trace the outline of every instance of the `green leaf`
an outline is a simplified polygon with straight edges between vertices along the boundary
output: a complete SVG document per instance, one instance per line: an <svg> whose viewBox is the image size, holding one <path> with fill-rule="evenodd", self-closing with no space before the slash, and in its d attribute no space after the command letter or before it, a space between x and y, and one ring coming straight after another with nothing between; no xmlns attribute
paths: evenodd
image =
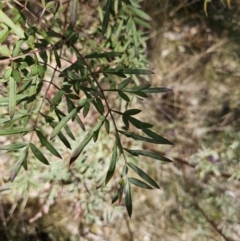
<svg viewBox="0 0 240 241"><path fill-rule="evenodd" d="M65 91L61 90L59 90L55 95L51 101L51 106L53 106L57 105L61 102L62 98L65 93Z"/></svg>
<svg viewBox="0 0 240 241"><path fill-rule="evenodd" d="M155 73L149 70L138 69L134 69L126 68L127 69L123 69L121 72L124 74L128 74L141 75L148 75L153 74Z"/></svg>
<svg viewBox="0 0 240 241"><path fill-rule="evenodd" d="M102 114L104 113L104 106L100 98L96 98L96 105L95 105L99 113ZM94 101L93 102L94 104Z"/></svg>
<svg viewBox="0 0 240 241"><path fill-rule="evenodd" d="M75 109L74 109L67 115L63 118L61 120L53 130L50 136L50 140L54 138L61 130L74 115L76 115L78 110L77 109L76 107Z"/></svg>
<svg viewBox="0 0 240 241"><path fill-rule="evenodd" d="M76 140L71 130L67 124L64 126L64 128L67 134L72 140Z"/></svg>
<svg viewBox="0 0 240 241"><path fill-rule="evenodd" d="M132 93L140 91L142 91L149 88L151 85L149 84L142 84L144 85L132 86L134 87L124 89L124 91L128 92L132 92Z"/></svg>
<svg viewBox="0 0 240 241"><path fill-rule="evenodd" d="M27 41L27 45L32 49L36 48L35 47L35 39L33 35L29 35Z"/></svg>
<svg viewBox="0 0 240 241"><path fill-rule="evenodd" d="M130 109L126 111L122 114L125 115L131 115L129 116L138 114L143 110L136 109Z"/></svg>
<svg viewBox="0 0 240 241"><path fill-rule="evenodd" d="M95 143L98 139L99 133L99 131L101 130L98 130L94 132L93 139Z"/></svg>
<svg viewBox="0 0 240 241"><path fill-rule="evenodd" d="M38 75L38 65L36 64L34 64L31 69L31 75L34 76Z"/></svg>
<svg viewBox="0 0 240 241"><path fill-rule="evenodd" d="M16 105L16 82L13 77L10 77L9 84L9 117L12 119L14 117Z"/></svg>
<svg viewBox="0 0 240 241"><path fill-rule="evenodd" d="M76 120L79 125L82 129L82 130L86 131L84 124L81 119L77 114L76 116Z"/></svg>
<svg viewBox="0 0 240 241"><path fill-rule="evenodd" d="M108 119L107 120L106 118L104 123L107 134L111 133L110 132L110 123Z"/></svg>
<svg viewBox="0 0 240 241"><path fill-rule="evenodd" d="M148 94L147 96L143 91L137 91L132 93L134 94L144 98L148 98Z"/></svg>
<svg viewBox="0 0 240 241"><path fill-rule="evenodd" d="M76 44L78 41L79 37L79 33L77 32L76 32L70 37L69 42L72 44Z"/></svg>
<svg viewBox="0 0 240 241"><path fill-rule="evenodd" d="M3 28L0 32L0 44L8 37L10 30L9 32L9 28L4 24L1 24L2 29Z"/></svg>
<svg viewBox="0 0 240 241"><path fill-rule="evenodd" d="M172 145L174 144L165 138L152 131L148 129L142 129L143 132L147 135L152 138L160 144L167 144Z"/></svg>
<svg viewBox="0 0 240 241"><path fill-rule="evenodd" d="M30 147L34 155L38 160L46 165L49 165L49 163L47 159L46 158L38 148L32 143L30 143Z"/></svg>
<svg viewBox="0 0 240 241"><path fill-rule="evenodd" d="M17 143L11 144L0 146L0 150L4 150L11 151L23 148L24 147L28 144L23 142L21 143Z"/></svg>
<svg viewBox="0 0 240 241"><path fill-rule="evenodd" d="M22 80L21 76L18 70L17 69L13 69L12 72L12 76L13 78L16 82L20 83Z"/></svg>
<svg viewBox="0 0 240 241"><path fill-rule="evenodd" d="M36 92L37 84L38 76L34 76L32 79L31 85L29 90L28 97L27 111L30 112L32 108L33 104L33 103L36 99Z"/></svg>
<svg viewBox="0 0 240 241"><path fill-rule="evenodd" d="M135 140L149 142L147 143L162 144L158 142L160 141L158 141L147 137L141 136L133 132L127 132L118 130L120 131L118 132L126 136Z"/></svg>
<svg viewBox="0 0 240 241"><path fill-rule="evenodd" d="M118 89L120 90L123 89L131 82L131 78L128 78L124 80L118 85Z"/></svg>
<svg viewBox="0 0 240 241"><path fill-rule="evenodd" d="M72 100L79 100L80 98L78 95L74 94L68 93L66 96L67 99Z"/></svg>
<svg viewBox="0 0 240 241"><path fill-rule="evenodd" d="M122 115L122 120L127 130L129 127L129 125L128 116L124 115Z"/></svg>
<svg viewBox="0 0 240 241"><path fill-rule="evenodd" d="M12 70L12 68L8 68L5 72L4 75L4 79L9 80L11 75L12 75L13 68Z"/></svg>
<svg viewBox="0 0 240 241"><path fill-rule="evenodd" d="M61 68L61 63L58 53L56 49L53 49L54 54L55 58L58 68Z"/></svg>
<svg viewBox="0 0 240 241"><path fill-rule="evenodd" d="M11 172L11 178L10 178L12 182L13 182L13 181L17 175L20 170L20 169L23 164L27 159L28 155L28 147L29 149L28 145L24 150L22 154L18 160L15 164Z"/></svg>
<svg viewBox="0 0 240 241"><path fill-rule="evenodd" d="M132 6L128 6L128 7L131 11L131 12L135 14L139 17L145 20L150 21L151 19L152 18L143 11L137 8Z"/></svg>
<svg viewBox="0 0 240 241"><path fill-rule="evenodd" d="M38 76L42 79L44 77L46 69L45 70L44 66L39 65L38 68Z"/></svg>
<svg viewBox="0 0 240 241"><path fill-rule="evenodd" d="M106 69L102 72L104 73L116 75L123 78L126 78L126 76L127 75L123 74L123 70L120 68L118 67L114 69Z"/></svg>
<svg viewBox="0 0 240 241"><path fill-rule="evenodd" d="M104 53L93 53L85 56L85 58L110 58L119 57L123 55L123 53L121 52L106 52Z"/></svg>
<svg viewBox="0 0 240 241"><path fill-rule="evenodd" d="M56 2L55 4L55 1L51 1L47 3L45 7L47 9L51 9L54 5L55 7Z"/></svg>
<svg viewBox="0 0 240 241"><path fill-rule="evenodd" d="M11 28L13 32L21 38L24 38L24 32L22 28L14 23L0 8L0 22L3 22L4 23Z"/></svg>
<svg viewBox="0 0 240 241"><path fill-rule="evenodd" d="M60 139L65 146L70 149L71 149L71 146L69 142L66 137L65 137L61 131L58 133L59 140ZM58 125L54 122L52 121L48 123L50 124L52 128L54 128Z"/></svg>
<svg viewBox="0 0 240 241"><path fill-rule="evenodd" d="M36 130L36 133L42 145L46 147L52 154L62 159L61 155L58 152L53 146L43 135L40 131Z"/></svg>
<svg viewBox="0 0 240 241"><path fill-rule="evenodd" d="M90 108L90 104L88 103L87 102L84 106L83 111L83 116L86 117L89 112Z"/></svg>
<svg viewBox="0 0 240 241"><path fill-rule="evenodd" d="M33 130L33 128L3 128L5 129L0 129L0 136L11 135L19 134L21 133L25 133L29 132Z"/></svg>
<svg viewBox="0 0 240 241"><path fill-rule="evenodd" d="M132 21L132 28L131 28L133 36L134 44L135 55L138 59L139 57L139 46L138 48L139 44L138 45L139 41L139 38L135 23L136 22Z"/></svg>
<svg viewBox="0 0 240 241"><path fill-rule="evenodd" d="M118 189L114 194L112 198L112 204L116 202L118 200L120 205L121 202L123 193L124 189L124 188L121 187L119 188Z"/></svg>
<svg viewBox="0 0 240 241"><path fill-rule="evenodd" d="M149 24L145 21L142 20L142 19L135 17L133 18L136 23L140 25L149 29L151 29L152 28L150 24Z"/></svg>
<svg viewBox="0 0 240 241"><path fill-rule="evenodd" d="M123 170L122 168L121 178L124 178L128 173L128 169L127 165L124 165Z"/></svg>
<svg viewBox="0 0 240 241"><path fill-rule="evenodd" d="M207 10L207 6L210 1L211 3L211 0L204 0L204 11L207 17L208 15Z"/></svg>
<svg viewBox="0 0 240 241"><path fill-rule="evenodd" d="M82 98L84 99L80 99L78 103L78 106L81 107L85 106L86 105L90 103L88 102L91 102L95 99L93 98Z"/></svg>
<svg viewBox="0 0 240 241"><path fill-rule="evenodd" d="M151 124L143 122L133 117L129 116L128 117L128 121L132 123L136 128L141 129L149 128L153 127Z"/></svg>
<svg viewBox="0 0 240 241"><path fill-rule="evenodd" d="M124 148L122 149L126 150L129 153L134 156L138 156L140 155L149 157L155 159L166 162L172 162L171 160L155 152L146 151L142 150L132 150Z"/></svg>
<svg viewBox="0 0 240 241"><path fill-rule="evenodd" d="M137 186L145 189L154 189L152 187L138 179L134 178L128 178L128 181Z"/></svg>
<svg viewBox="0 0 240 241"><path fill-rule="evenodd" d="M126 24L126 34L129 34L130 31L132 26L133 18L131 17L129 17Z"/></svg>
<svg viewBox="0 0 240 241"><path fill-rule="evenodd" d="M172 91L171 89L164 87L158 87L154 88L149 88L142 91L145 93L162 93Z"/></svg>
<svg viewBox="0 0 240 241"><path fill-rule="evenodd" d="M116 167L117 157L117 145L115 142L114 146L111 160L107 173L106 178L105 184L106 186L108 182L109 182L113 175Z"/></svg>
<svg viewBox="0 0 240 241"><path fill-rule="evenodd" d="M84 138L80 143L75 149L72 154L71 158L70 159L69 165L70 165L74 162L76 161L76 160L79 156L86 146L90 141L93 138L94 132L92 132L90 131Z"/></svg>
<svg viewBox="0 0 240 241"><path fill-rule="evenodd" d="M124 28L123 29L124 20L122 19L118 21L117 24L118 26L115 32L115 36L116 36L118 40L120 35L121 37L122 35L122 31Z"/></svg>
<svg viewBox="0 0 240 241"><path fill-rule="evenodd" d="M132 211L132 202L131 191L131 187L129 181L128 182L127 180L125 189L126 193L125 202L126 207L129 217L131 217Z"/></svg>
<svg viewBox="0 0 240 241"><path fill-rule="evenodd" d="M21 52L21 47L24 41L25 40L18 40L16 43L14 48L12 54L13 57L17 57Z"/></svg>
<svg viewBox="0 0 240 241"><path fill-rule="evenodd" d="M120 97L124 100L128 102L130 102L130 99L129 98L123 91L119 90L118 93Z"/></svg>
<svg viewBox="0 0 240 241"><path fill-rule="evenodd" d="M143 171L135 165L133 163L127 162L127 165L134 171L143 179L149 183L151 185L159 189L160 189L159 185L149 176Z"/></svg>
<svg viewBox="0 0 240 241"><path fill-rule="evenodd" d="M121 154L123 153L123 149L119 136L118 132L116 132L115 136L117 145Z"/></svg>
<svg viewBox="0 0 240 241"><path fill-rule="evenodd" d="M6 44L1 44L0 47L0 56L5 56L10 57L11 56L11 52L9 48Z"/></svg>
<svg viewBox="0 0 240 241"><path fill-rule="evenodd" d="M27 113L26 115L23 111L21 114L15 114L13 118L11 120L9 116L4 117L6 118L1 118L0 121L1 124L8 124L10 126L17 120L25 118L27 115Z"/></svg>
<svg viewBox="0 0 240 241"><path fill-rule="evenodd" d="M112 0L107 0L107 2L105 6L104 7L105 12L102 26L102 33L104 34L106 31L109 23L110 9L111 11Z"/></svg>

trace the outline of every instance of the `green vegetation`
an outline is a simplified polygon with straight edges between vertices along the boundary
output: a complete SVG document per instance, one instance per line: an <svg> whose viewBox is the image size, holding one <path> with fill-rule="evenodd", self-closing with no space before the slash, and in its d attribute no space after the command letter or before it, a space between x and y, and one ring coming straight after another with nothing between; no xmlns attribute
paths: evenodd
<svg viewBox="0 0 240 241"><path fill-rule="evenodd" d="M83 21L89 13L86 8L91 8L90 5L73 0L62 3L58 1L26 2L11 1L2 4L0 12L1 26L0 38L2 43L1 50L1 63L6 64L1 77L2 91L0 102L2 108L0 121L1 125L0 136L14 137L9 143L3 143L0 149L9 153L10 159L7 164L8 175L3 178L5 185L11 181L12 188L16 188L16 193L12 197L23 198L33 190L39 193L46 182L50 184L42 203L48 203L49 195L51 200L58 198L60 183L71 184L65 192L71 202L76 198L78 203L86 203L86 209L90 209L91 200L88 196L95 188L100 189L93 201L95 207L105 198L100 194L114 176L113 184L107 192L112 195L112 203L124 203L130 217L132 213L132 185L147 189L160 188L158 184L136 164L137 157L142 156L165 162L172 161L156 152L143 149L140 144L129 145L127 139L133 139L137 142L147 142L155 144L173 144L152 130L153 125L140 120L139 113L143 110L131 107L135 100L139 101L153 94L171 91L164 87L153 87L144 79L140 82L136 76L154 74L146 66L147 61L145 52L146 30L150 28L148 22L150 18L141 8L137 1L116 1L108 0L98 6L88 10L94 15L87 21ZM93 216L93 210L86 214L86 219L98 219L97 214ZM9 239L16 238L15 230L7 232ZM79 196L84 188L84 202ZM10 45L9 42L12 35L16 37ZM97 21L91 30L91 21ZM87 187L86 182L91 182L91 188ZM139 178L132 176L135 171ZM108 140L105 146L103 139ZM99 143L94 147L93 142ZM46 204L48 208L52 204Z"/></svg>
<svg viewBox="0 0 240 241"><path fill-rule="evenodd" d="M187 1L183 0L163 1L112 0L100 1L12 1L1 1L0 20L0 63L2 67L0 78L0 140L1 144L0 189L0 240L167 240L226 240L236 241L240 238L238 209L240 205L238 196L239 176L239 94L238 81L239 49L238 4L233 1Z"/></svg>

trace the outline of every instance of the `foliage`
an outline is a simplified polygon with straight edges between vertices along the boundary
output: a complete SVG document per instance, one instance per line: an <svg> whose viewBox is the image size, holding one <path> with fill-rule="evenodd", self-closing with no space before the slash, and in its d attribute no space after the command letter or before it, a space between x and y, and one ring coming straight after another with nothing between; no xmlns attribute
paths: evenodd
<svg viewBox="0 0 240 241"><path fill-rule="evenodd" d="M81 10L79 1L73 0L65 3L51 1L47 2L41 1L32 6L16 1L11 1L1 6L0 14L1 26L0 39L3 44L0 49L1 57L0 63L9 64L1 75L2 95L0 102L2 108L0 121L1 125L0 136L14 136L14 140L9 144L3 145L0 149L14 153L17 158L11 169L11 182L17 177L21 168L31 171L36 165L31 159L37 160L43 164L55 166L56 158L65 159L63 151L57 147L60 141L67 149L72 149L70 138L79 142L68 159L69 170L71 174L73 164L80 173L84 173L88 167L83 164L90 151L84 154L85 149L92 142L98 142L103 131L106 138L111 139L112 152L107 170L98 184L97 188L107 185L114 175L116 168L122 168L119 186L113 196L112 202L120 201L125 193L125 205L130 217L132 213L131 185L147 189L160 188L158 184L146 173L130 161L134 157L143 156L170 163L169 159L155 152L142 149L131 149L122 140L127 138L154 144L173 144L152 130L153 125L142 121L136 116L143 110L130 107L134 99L145 99L150 94L167 92L171 90L164 87L153 87L147 83L139 83L138 79L133 76L154 74L149 70L142 67L146 65L145 48L146 32L149 27L148 21L150 17L142 11L137 1L131 0L116 1L108 0L98 7L99 19L93 28L83 26L90 24L79 17L77 10ZM59 177L57 173L52 176L49 181L54 179L61 180L73 178L67 172ZM76 125L82 129L81 138L75 136ZM134 177L128 172L129 168L139 176L143 181ZM10 45L6 43L14 36L15 41ZM89 118L94 120L92 124L86 124ZM32 10L38 11L35 16ZM78 169L76 163L81 163ZM112 103L111 99L118 99ZM121 117L122 123L118 123Z"/></svg>

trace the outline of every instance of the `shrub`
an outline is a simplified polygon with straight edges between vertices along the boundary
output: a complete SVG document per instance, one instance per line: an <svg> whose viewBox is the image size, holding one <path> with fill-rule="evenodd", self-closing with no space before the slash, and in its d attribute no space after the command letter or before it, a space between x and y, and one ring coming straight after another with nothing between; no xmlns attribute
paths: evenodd
<svg viewBox="0 0 240 241"><path fill-rule="evenodd" d="M125 139L132 139L138 142L146 142L154 144L173 144L152 130L152 124L140 120L138 114L143 110L130 107L134 101L146 98L151 94L171 91L164 87L153 87L144 79L140 80L135 76L153 74L147 67L145 41L146 43L150 17L142 11L137 1L133 0L112 1L108 0L98 5L96 10L95 6L74 0L62 3L58 1L25 2L11 1L2 4L0 12L1 27L0 36L2 44L0 48L1 58L0 62L7 65L1 76L2 91L0 100L1 110L0 121L1 125L0 136L14 136L9 143L1 146L1 150L13 152L14 160L9 162L11 170L10 180L14 181L22 167L32 173L32 179L22 175L18 178L19 187L23 192L29 189L31 185L39 186L39 180L70 182L81 182L87 172L87 178L98 177L97 171L99 167L90 167L86 160L91 154L92 141L103 144L105 138L109 141L104 151L106 155L99 157L96 152L97 159L109 157L108 168L96 187L104 187L112 178L117 169L121 168L120 177L116 177L118 185L113 192L112 202L121 201L125 192L125 205L130 217L132 212L131 185L148 189L159 188L158 184L147 174L136 165L135 158L141 156L148 157L165 162L171 162L168 158L154 152L141 149L133 149L128 146ZM46 177L40 175L43 165L52 165ZM74 145L70 139L77 140L77 144L70 156L63 154ZM142 180L132 177L129 168L139 176ZM37 164L32 159L40 161L41 165ZM56 161L56 157L62 159L62 162ZM76 137L77 133L81 133L81 137ZM108 156L111 148L111 157ZM68 160L67 166L64 160Z"/></svg>

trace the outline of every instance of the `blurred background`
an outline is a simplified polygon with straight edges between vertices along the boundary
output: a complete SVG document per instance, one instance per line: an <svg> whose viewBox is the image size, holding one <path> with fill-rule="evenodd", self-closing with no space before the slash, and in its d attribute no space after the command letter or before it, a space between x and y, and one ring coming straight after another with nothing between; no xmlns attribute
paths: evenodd
<svg viewBox="0 0 240 241"><path fill-rule="evenodd" d="M76 163L73 169L68 172L63 161L54 162L50 167L43 169L36 162L28 174L17 177L14 183L8 183L10 157L1 153L0 171L1 175L0 198L0 241L11 240L74 241L79 240L170 241L240 241L240 193L239 189L240 169L239 163L240 151L240 112L239 85L240 73L239 69L240 57L240 8L238 0L227 1L223 0L208 1L207 7L202 0L145 0L140 2L143 9L152 19L149 23L152 29L143 29L146 44L147 68L156 72L148 81L154 86L164 86L173 90L164 94L157 94L140 104L144 109L143 120L153 122L156 131L173 142L175 146L165 147L158 147L147 145L143 148L161 153L173 160L172 164L164 164L145 159L138 164L160 184L161 190L143 190L139 188L133 188L133 215L129 220L124 207L120 205L111 205L111 190L118 183L100 190L95 188L95 179L100 178L105 161L102 156L109 157L109 142L104 135L100 136L101 144L98 146L90 145L87 150L94 153L94 160L88 161L84 158ZM65 147L57 143L67 157L71 154L65 151ZM96 23L91 18L85 28ZM1 139L1 143L12 142L7 139Z"/></svg>

